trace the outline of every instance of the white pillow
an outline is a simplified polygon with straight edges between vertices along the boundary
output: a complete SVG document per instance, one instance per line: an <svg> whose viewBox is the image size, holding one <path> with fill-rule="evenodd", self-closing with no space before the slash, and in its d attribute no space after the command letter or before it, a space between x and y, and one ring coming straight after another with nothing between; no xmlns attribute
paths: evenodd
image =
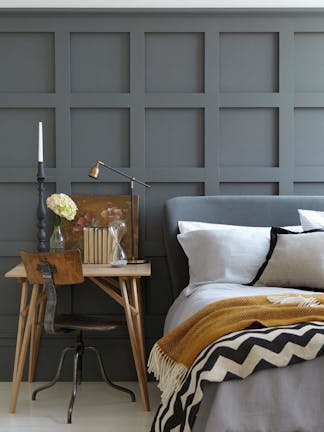
<svg viewBox="0 0 324 432"><path fill-rule="evenodd" d="M269 253L267 257L268 261L265 262L258 272L254 282L254 286L298 287L305 287L324 290L324 231L305 232L293 234L277 228L273 228L271 234L271 241Z"/></svg>
<svg viewBox="0 0 324 432"><path fill-rule="evenodd" d="M300 221L304 231L321 228L324 228L324 212L311 210L298 209L299 214L300 218Z"/></svg>
<svg viewBox="0 0 324 432"><path fill-rule="evenodd" d="M265 229L270 231L270 227L256 227L244 226L234 225L218 224L202 222L194 221L178 221L179 230L181 234L191 231L198 230L210 230L229 229L244 230L253 228L255 230L263 230ZM303 227L299 225L300 226L288 226L284 227L285 229L296 232L299 232L303 231Z"/></svg>
<svg viewBox="0 0 324 432"><path fill-rule="evenodd" d="M256 275L259 268L264 262L269 249L270 239L270 228L262 228L245 227L245 229L197 230L178 235L177 237L188 259L190 282L185 292L188 296L198 284L214 282L224 282L244 284L250 283Z"/></svg>

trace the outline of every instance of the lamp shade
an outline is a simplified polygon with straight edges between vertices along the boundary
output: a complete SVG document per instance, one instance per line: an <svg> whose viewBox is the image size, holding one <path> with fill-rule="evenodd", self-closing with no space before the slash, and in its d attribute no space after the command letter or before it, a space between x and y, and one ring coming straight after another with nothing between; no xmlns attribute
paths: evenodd
<svg viewBox="0 0 324 432"><path fill-rule="evenodd" d="M89 171L88 176L93 178L96 179L98 178L99 174L99 163L97 162Z"/></svg>

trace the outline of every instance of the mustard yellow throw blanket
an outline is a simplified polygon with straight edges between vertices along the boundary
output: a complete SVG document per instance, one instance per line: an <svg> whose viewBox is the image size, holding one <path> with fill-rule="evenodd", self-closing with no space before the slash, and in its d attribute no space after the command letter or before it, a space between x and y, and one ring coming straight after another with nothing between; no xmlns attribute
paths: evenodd
<svg viewBox="0 0 324 432"><path fill-rule="evenodd" d="M258 296L243 297L221 300L206 306L156 342L151 351L147 369L159 380L159 386L162 391L162 399L166 399L177 388L185 374L201 351L214 341L228 334L251 327L269 327L287 325L311 321L324 321L324 294L314 295L290 295Z"/></svg>

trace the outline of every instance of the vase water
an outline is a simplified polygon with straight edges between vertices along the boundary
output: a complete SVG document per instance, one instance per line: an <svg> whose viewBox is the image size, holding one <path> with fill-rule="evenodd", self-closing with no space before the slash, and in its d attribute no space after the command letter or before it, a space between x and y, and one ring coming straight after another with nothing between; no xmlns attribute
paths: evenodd
<svg viewBox="0 0 324 432"><path fill-rule="evenodd" d="M56 217L55 219L54 217L54 225L52 234L49 241L50 245L50 252L63 252L65 249L65 243L61 228L62 224L61 218L60 217Z"/></svg>

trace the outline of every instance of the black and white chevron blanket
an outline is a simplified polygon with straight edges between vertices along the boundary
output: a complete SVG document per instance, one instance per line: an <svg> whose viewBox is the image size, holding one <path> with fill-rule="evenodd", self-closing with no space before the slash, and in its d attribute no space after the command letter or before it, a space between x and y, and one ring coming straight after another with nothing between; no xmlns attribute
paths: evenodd
<svg viewBox="0 0 324 432"><path fill-rule="evenodd" d="M227 380L246 378L253 373L262 369L288 366L306 360L311 360L324 354L324 322L307 322L292 325L257 329L248 329L227 335L212 343L202 351L186 374L181 383L173 394L159 406L151 428L151 432L191 432L203 395L203 382L221 382Z"/></svg>

